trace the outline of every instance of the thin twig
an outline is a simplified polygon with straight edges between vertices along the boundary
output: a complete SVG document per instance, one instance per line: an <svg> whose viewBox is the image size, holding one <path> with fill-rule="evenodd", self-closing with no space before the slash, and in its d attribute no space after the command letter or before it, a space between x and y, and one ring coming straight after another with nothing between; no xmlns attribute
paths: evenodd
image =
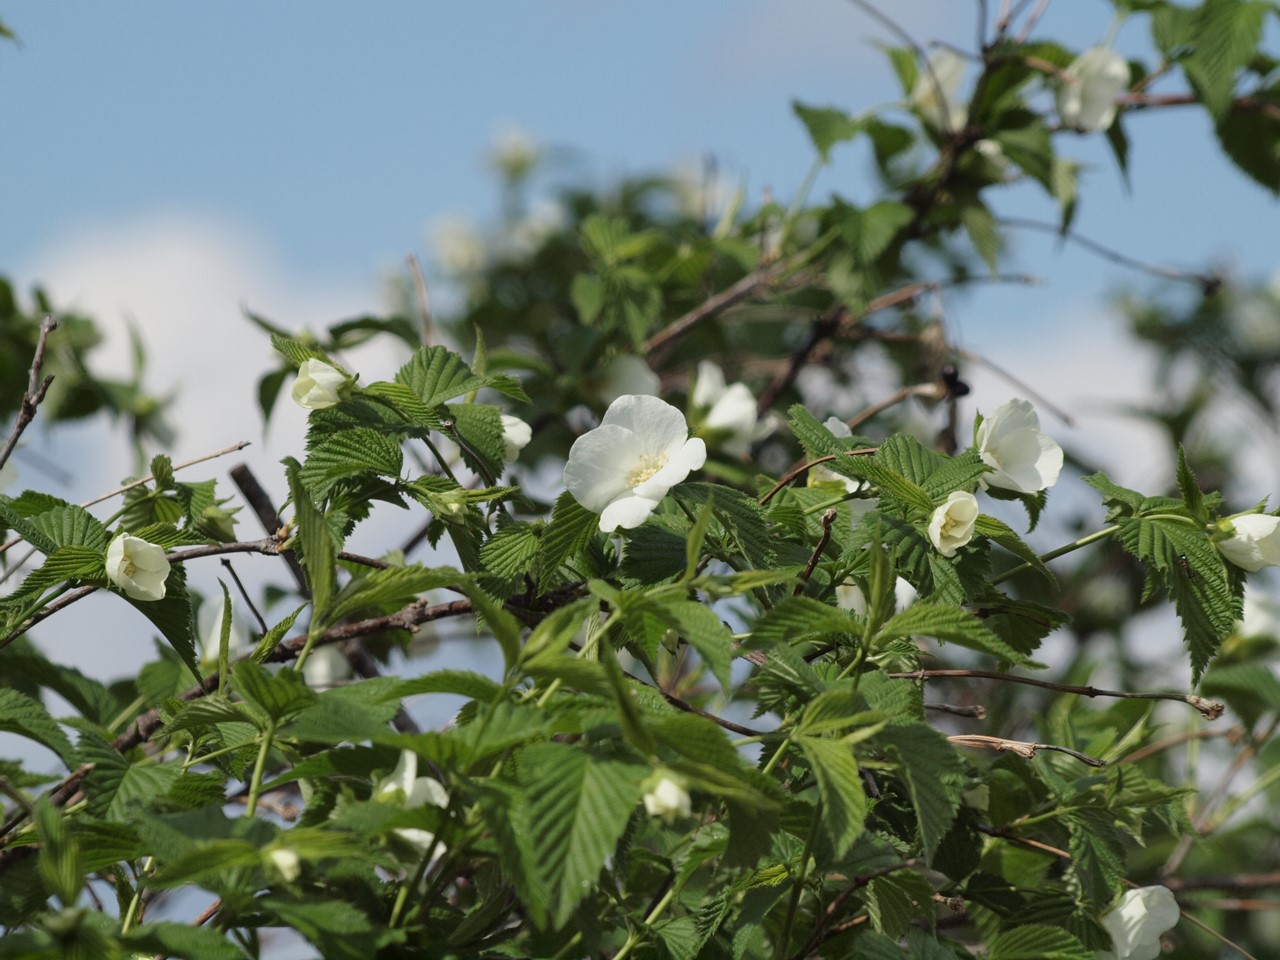
<svg viewBox="0 0 1280 960"><path fill-rule="evenodd" d="M980 735L949 735L948 740L958 745L984 749L989 749L1001 752L1007 751L1012 752L1026 759L1033 759L1039 750L1048 750L1064 753L1090 766L1103 767L1107 765L1107 761L1084 754L1070 748L1053 744L1021 741L992 736Z"/></svg>
<svg viewBox="0 0 1280 960"><path fill-rule="evenodd" d="M1223 703L1195 695L1171 693L1117 691L1088 686L1064 684L990 671L963 669L937 669L890 673L892 679L926 680L948 678L974 678L1028 685L1093 698L1098 696L1125 699L1165 700L1185 703L1197 710L1208 720L1217 720L1226 708Z"/></svg>
<svg viewBox="0 0 1280 960"><path fill-rule="evenodd" d="M833 525L838 516L835 509L826 509L821 519L822 533L800 577L801 582L794 588L793 595L798 596L802 594L825 549L831 538Z"/></svg>
<svg viewBox="0 0 1280 960"><path fill-rule="evenodd" d="M53 375L46 375L42 381L40 375L42 370L48 337L58 326L57 320L47 315L41 323L34 355L29 369L28 386L22 398L16 420L4 445L0 450L0 467L4 466L25 430L34 418L37 410L53 380Z"/></svg>
<svg viewBox="0 0 1280 960"><path fill-rule="evenodd" d="M420 317L422 341L424 346L430 345L432 339L433 319L428 297L426 285L421 265L415 254L410 253L407 258L418 304Z"/></svg>
<svg viewBox="0 0 1280 960"><path fill-rule="evenodd" d="M1120 759L1118 763L1135 763L1155 754L1189 741L1219 738L1225 738L1232 744L1238 743L1246 733L1245 728L1237 725L1227 729L1203 729L1186 731L1149 745L1133 752Z"/></svg>
<svg viewBox="0 0 1280 960"><path fill-rule="evenodd" d="M1136 91L1119 96L1116 102L1132 110L1137 110L1199 104L1201 100L1191 93L1167 94L1149 94ZM1260 112L1274 119L1280 119L1280 104L1274 100L1260 97L1244 96L1232 99L1232 108Z"/></svg>
<svg viewBox="0 0 1280 960"><path fill-rule="evenodd" d="M1052 233L1077 244L1110 261L1145 273L1198 286L1207 294L1221 286L1221 277L1148 263L1129 256L1072 231L1064 231L1056 224L1019 217L1000 217L997 222L1002 226L1029 229Z"/></svg>
<svg viewBox="0 0 1280 960"><path fill-rule="evenodd" d="M924 703L925 709L971 719L982 720L986 719L987 715L985 707L981 704L969 705L958 705L942 703Z"/></svg>
<svg viewBox="0 0 1280 960"><path fill-rule="evenodd" d="M931 382L931 383L911 385L901 388L889 397L866 408L845 423L855 432L863 424L881 413L914 396L925 397L931 399L943 399L948 393L942 384Z"/></svg>
<svg viewBox="0 0 1280 960"><path fill-rule="evenodd" d="M228 572L234 583L241 597L258 623L262 635L266 634L269 629L263 617L252 600L230 561L224 557L221 562Z"/></svg>
<svg viewBox="0 0 1280 960"><path fill-rule="evenodd" d="M212 453L207 454L173 465L172 470L177 471L243 449L248 446L249 442L242 441ZM111 491L80 503L81 507L87 508L94 505L154 480L154 475L149 475L141 479L131 482ZM23 542L23 538L19 536L13 538L0 546L0 555L18 543Z"/></svg>

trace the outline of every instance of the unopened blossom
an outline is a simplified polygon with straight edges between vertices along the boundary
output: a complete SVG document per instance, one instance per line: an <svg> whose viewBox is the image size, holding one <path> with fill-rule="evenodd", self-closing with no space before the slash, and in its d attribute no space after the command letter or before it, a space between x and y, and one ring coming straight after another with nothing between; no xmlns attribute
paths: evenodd
<svg viewBox="0 0 1280 960"><path fill-rule="evenodd" d="M500 417L503 432L504 454L504 460L508 463L514 462L518 457L520 452L531 440L532 432L529 424L517 417L503 413Z"/></svg>
<svg viewBox="0 0 1280 960"><path fill-rule="evenodd" d="M1101 918L1102 925L1111 936L1113 947L1112 951L1098 951L1095 960L1154 960L1161 954L1161 936L1176 925L1180 918L1180 910L1172 892L1164 886L1149 886L1128 890L1113 909Z"/></svg>
<svg viewBox="0 0 1280 960"><path fill-rule="evenodd" d="M392 773L378 782L374 787L371 799L375 802L390 804L408 810L427 805L445 808L449 805L448 793L440 782L430 777L417 777L418 756L412 751L403 749L400 759ZM437 844L432 832L416 828L396 828L394 833L423 854L434 849L437 854L443 852L443 846Z"/></svg>
<svg viewBox="0 0 1280 960"><path fill-rule="evenodd" d="M867 597L861 587L853 582L847 582L836 586L835 591L837 606L864 617L868 609ZM914 586L902 577L896 577L894 588L894 613L904 610L917 600L918 593Z"/></svg>
<svg viewBox="0 0 1280 960"><path fill-rule="evenodd" d="M267 861L272 871L276 873L285 883L291 883L299 877L301 872L301 861L297 853L289 847L276 847L267 852Z"/></svg>
<svg viewBox="0 0 1280 960"><path fill-rule="evenodd" d="M928 528L928 537L935 547L944 557L953 557L958 549L971 540L979 510L976 497L970 492L957 490L952 492L946 501L934 510Z"/></svg>
<svg viewBox="0 0 1280 960"><path fill-rule="evenodd" d="M601 402L607 405L624 395L658 395L661 387L660 379L640 356L633 354L622 354L615 357L605 366L597 387L596 393Z"/></svg>
<svg viewBox="0 0 1280 960"><path fill-rule="evenodd" d="M1065 70L1057 94L1057 106L1060 119L1065 126L1088 132L1106 130L1114 121L1117 110L1117 98L1128 89L1130 82L1130 69L1125 59L1109 47L1098 46L1084 52Z"/></svg>
<svg viewBox="0 0 1280 960"><path fill-rule="evenodd" d="M1231 534L1228 539L1217 541L1216 546L1227 560L1247 571L1254 572L1265 566L1280 565L1280 517L1268 514L1244 514L1219 523L1220 528Z"/></svg>
<svg viewBox="0 0 1280 960"><path fill-rule="evenodd" d="M943 48L932 53L925 64L920 68L909 100L928 125L943 131L956 131L964 128L967 122L967 105L958 100L958 92L967 70L968 64L964 57L951 50Z"/></svg>
<svg viewBox="0 0 1280 960"><path fill-rule="evenodd" d="M311 358L302 363L292 389L292 399L301 406L309 410L323 409L334 406L341 402L349 379L344 373L333 366L319 359Z"/></svg>
<svg viewBox="0 0 1280 960"><path fill-rule="evenodd" d="M350 663L339 645L334 644L315 648L302 667L303 676L310 688L317 689L327 689L350 677L352 672Z"/></svg>
<svg viewBox="0 0 1280 960"><path fill-rule="evenodd" d="M726 386L724 374L718 365L704 360L699 363L690 401L694 409L703 414L700 431L712 437L722 437L718 445L730 456L741 457L747 454L752 443L769 435L774 430L774 424L767 420L761 421L758 416L756 399L746 385L740 382Z"/></svg>
<svg viewBox="0 0 1280 960"><path fill-rule="evenodd" d="M158 601L166 596L166 581L170 572L170 565L163 548L131 535L120 533L115 537L107 548L105 566L107 578L128 596L138 601Z"/></svg>
<svg viewBox="0 0 1280 960"><path fill-rule="evenodd" d="M980 480L985 485L1027 494L1034 493L1052 486L1057 480L1063 464L1063 449L1039 429L1039 419L1029 401L1014 399L999 407L988 417L983 418L976 432L975 442L982 461L994 469Z"/></svg>
<svg viewBox="0 0 1280 960"><path fill-rule="evenodd" d="M650 780L642 799L647 815L670 821L679 816L689 816L691 812L691 798L686 788L669 774L661 774Z"/></svg>
<svg viewBox="0 0 1280 960"><path fill-rule="evenodd" d="M679 410L656 397L627 395L618 398L608 407L600 426L579 437L572 446L564 473L564 485L579 503L589 511L600 514L599 529L610 533L619 527L635 528L644 522L670 490L706 461L706 447L700 438L689 439L687 420Z"/></svg>

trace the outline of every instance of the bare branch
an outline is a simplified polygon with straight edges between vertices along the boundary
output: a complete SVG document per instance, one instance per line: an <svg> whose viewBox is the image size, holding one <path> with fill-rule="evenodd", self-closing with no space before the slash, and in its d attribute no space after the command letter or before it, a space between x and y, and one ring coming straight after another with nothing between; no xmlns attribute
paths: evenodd
<svg viewBox="0 0 1280 960"><path fill-rule="evenodd" d="M52 316L46 316L41 323L33 359L29 369L28 386L22 398L16 420L4 445L0 450L0 467L4 466L25 430L34 418L37 410L53 380L52 374L40 379L48 337L59 325Z"/></svg>
<svg viewBox="0 0 1280 960"><path fill-rule="evenodd" d="M1012 752L1026 759L1033 759L1040 750L1050 750L1064 753L1090 766L1103 767L1107 765L1106 761L1090 756L1060 745L1012 740L1000 737L981 735L953 735L948 737L949 741L961 746Z"/></svg>

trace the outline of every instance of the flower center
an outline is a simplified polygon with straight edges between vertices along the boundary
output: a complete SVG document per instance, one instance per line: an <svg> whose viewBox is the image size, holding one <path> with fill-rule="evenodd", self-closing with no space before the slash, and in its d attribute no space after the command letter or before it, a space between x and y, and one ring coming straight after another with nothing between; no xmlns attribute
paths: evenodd
<svg viewBox="0 0 1280 960"><path fill-rule="evenodd" d="M633 489L650 478L666 465L668 456L664 453L657 454L642 454L637 465L627 477L627 485Z"/></svg>
<svg viewBox="0 0 1280 960"><path fill-rule="evenodd" d="M136 568L135 563L131 560L126 559L122 568L122 575L128 578L133 578Z"/></svg>
<svg viewBox="0 0 1280 960"><path fill-rule="evenodd" d="M940 531L942 536L950 536L957 522L955 518L948 513L944 515L944 519Z"/></svg>

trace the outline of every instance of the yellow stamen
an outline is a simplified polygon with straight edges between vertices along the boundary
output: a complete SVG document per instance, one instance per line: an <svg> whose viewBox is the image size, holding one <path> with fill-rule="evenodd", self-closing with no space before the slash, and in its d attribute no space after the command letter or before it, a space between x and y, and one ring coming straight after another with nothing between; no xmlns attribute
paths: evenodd
<svg viewBox="0 0 1280 960"><path fill-rule="evenodd" d="M650 478L666 465L668 456L664 453L657 454L642 454L636 467L627 477L627 485L633 489Z"/></svg>

